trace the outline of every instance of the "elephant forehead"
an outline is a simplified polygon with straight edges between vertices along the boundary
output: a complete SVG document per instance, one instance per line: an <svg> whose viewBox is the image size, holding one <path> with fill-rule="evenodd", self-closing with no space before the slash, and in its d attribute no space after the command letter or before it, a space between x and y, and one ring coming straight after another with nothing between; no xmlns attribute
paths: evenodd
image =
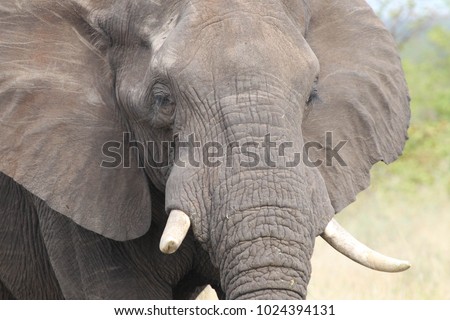
<svg viewBox="0 0 450 320"><path fill-rule="evenodd" d="M282 29L255 15L242 15L238 14L202 29L192 24L188 21L181 21L164 40L163 44L153 57L151 65L154 70L160 70L162 74L168 74L182 81L178 84L183 90L183 81L186 86L190 84L204 82L203 88L210 90L213 85L234 83L242 75L250 76L264 80L263 75L277 78L277 82L282 83L284 87L296 87L305 95L319 72L319 63L315 55L302 35L298 30L283 31Z"/></svg>

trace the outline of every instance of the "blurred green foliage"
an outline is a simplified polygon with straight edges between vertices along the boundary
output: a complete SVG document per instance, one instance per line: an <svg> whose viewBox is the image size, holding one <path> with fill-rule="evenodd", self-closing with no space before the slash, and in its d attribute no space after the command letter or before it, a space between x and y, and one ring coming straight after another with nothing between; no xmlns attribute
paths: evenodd
<svg viewBox="0 0 450 320"><path fill-rule="evenodd" d="M450 120L450 40L450 31L442 26L436 26L428 31L426 38L412 43L404 47L402 54L408 56L409 51L416 51L414 58L404 58L404 67L413 100L411 105L413 113L413 123L418 122L438 120Z"/></svg>

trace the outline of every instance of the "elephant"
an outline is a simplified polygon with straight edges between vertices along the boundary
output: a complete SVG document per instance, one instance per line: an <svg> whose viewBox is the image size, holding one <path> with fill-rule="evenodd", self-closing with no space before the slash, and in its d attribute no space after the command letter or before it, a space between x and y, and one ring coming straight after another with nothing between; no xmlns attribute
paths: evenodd
<svg viewBox="0 0 450 320"><path fill-rule="evenodd" d="M396 272L409 268L408 262L384 256L365 247L334 221L334 215L354 201L357 194L369 186L371 166L380 161L391 163L400 156L406 142L410 116L409 93L394 39L364 0L66 0L3 0L0 6L0 212L0 297L13 299L192 299L202 287L211 284L221 299L305 299L311 272L310 260L316 237L321 236L348 257L373 269Z"/></svg>

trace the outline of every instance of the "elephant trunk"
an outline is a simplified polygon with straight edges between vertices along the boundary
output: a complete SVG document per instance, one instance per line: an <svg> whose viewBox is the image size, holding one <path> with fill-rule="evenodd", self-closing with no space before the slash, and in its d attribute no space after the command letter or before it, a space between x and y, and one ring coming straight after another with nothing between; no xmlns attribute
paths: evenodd
<svg viewBox="0 0 450 320"><path fill-rule="evenodd" d="M311 272L310 259L313 251L315 236L314 225L306 199L307 191L303 180L295 170L275 168L263 170L248 170L237 172L238 178L229 177L226 183L217 188L214 194L213 208L214 214L210 228L210 237L213 250L213 261L220 271L222 286L228 299L304 299ZM238 184L232 184L235 179L239 180Z"/></svg>
<svg viewBox="0 0 450 320"><path fill-rule="evenodd" d="M311 254L313 250L314 240L305 227L298 226L300 230L291 230L292 226L282 226L291 224L290 216L300 212L279 207L254 208L237 214L243 219L231 227L228 232L228 236L220 245L219 253L224 253L219 262L222 286L228 299L305 299L311 270L310 261Z"/></svg>

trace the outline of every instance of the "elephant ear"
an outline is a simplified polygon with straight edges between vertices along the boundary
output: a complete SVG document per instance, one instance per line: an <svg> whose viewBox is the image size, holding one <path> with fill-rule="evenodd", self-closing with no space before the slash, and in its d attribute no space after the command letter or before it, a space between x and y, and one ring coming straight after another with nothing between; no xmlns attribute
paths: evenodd
<svg viewBox="0 0 450 320"><path fill-rule="evenodd" d="M370 180L369 170L377 161L392 162L401 154L406 140L410 116L408 92L396 46L392 37L364 0L322 0L311 2L311 18L306 39L320 62L320 72L317 90L318 95L305 118L303 126L305 141L324 143L327 147L309 155L312 160L322 160L319 169L323 177L334 209L338 212L355 200L356 194L368 187ZM330 159L334 146L338 152L344 163ZM325 142L327 134L334 141ZM343 147L338 143L347 141Z"/></svg>
<svg viewBox="0 0 450 320"><path fill-rule="evenodd" d="M85 228L115 240L127 240L141 236L149 229L151 218L150 192L146 176L140 168L105 168L101 166L103 160L112 160L103 156L102 147L108 141L122 142L124 129L113 96L113 77L104 54L91 44L93 31L67 6L59 13L31 8L32 4L24 2L19 8L18 1L7 1L0 6L0 18L2 27L0 41L0 170L32 193L46 202L48 206L71 219Z"/></svg>

